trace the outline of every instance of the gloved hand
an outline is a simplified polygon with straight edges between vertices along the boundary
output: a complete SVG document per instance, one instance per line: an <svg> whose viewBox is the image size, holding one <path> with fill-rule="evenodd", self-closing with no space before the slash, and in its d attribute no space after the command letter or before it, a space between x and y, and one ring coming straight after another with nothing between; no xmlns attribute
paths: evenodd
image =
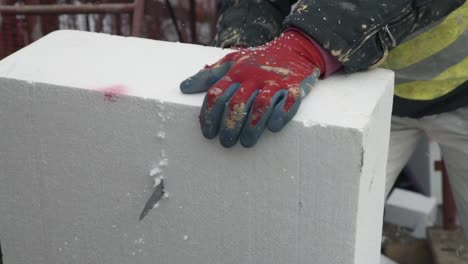
<svg viewBox="0 0 468 264"><path fill-rule="evenodd" d="M316 82L324 68L324 61L319 52L309 38L296 31L286 31L273 41L257 48L240 49L227 55L213 65L208 65L201 71L181 83L180 88L182 92L187 94L208 91L202 106L200 117L201 129L205 138L212 139L219 133L221 144L225 147L231 147L239 140L244 147L251 147L255 145L266 127L273 132L279 131L293 118L301 103L301 99L307 95Z"/></svg>

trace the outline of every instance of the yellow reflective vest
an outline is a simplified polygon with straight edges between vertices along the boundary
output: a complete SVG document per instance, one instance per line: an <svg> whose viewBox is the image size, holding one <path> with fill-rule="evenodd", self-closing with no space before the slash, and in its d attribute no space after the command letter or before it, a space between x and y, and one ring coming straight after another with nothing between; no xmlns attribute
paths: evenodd
<svg viewBox="0 0 468 264"><path fill-rule="evenodd" d="M425 28L399 45L389 53L388 57L381 67L395 71L395 96L393 113L396 115L417 118L454 110L458 108L468 106L468 36L467 32L468 20L468 1L462 5L436 24Z"/></svg>

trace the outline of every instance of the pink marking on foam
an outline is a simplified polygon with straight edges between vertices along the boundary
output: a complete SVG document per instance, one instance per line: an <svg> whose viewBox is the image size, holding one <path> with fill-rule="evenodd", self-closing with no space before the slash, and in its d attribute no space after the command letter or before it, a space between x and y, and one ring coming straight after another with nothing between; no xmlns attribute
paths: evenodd
<svg viewBox="0 0 468 264"><path fill-rule="evenodd" d="M119 95L126 94L127 94L128 90L128 88L124 85L119 84L117 85L112 85L107 87L101 88L96 89L104 94L104 101L115 102L116 102L119 97Z"/></svg>

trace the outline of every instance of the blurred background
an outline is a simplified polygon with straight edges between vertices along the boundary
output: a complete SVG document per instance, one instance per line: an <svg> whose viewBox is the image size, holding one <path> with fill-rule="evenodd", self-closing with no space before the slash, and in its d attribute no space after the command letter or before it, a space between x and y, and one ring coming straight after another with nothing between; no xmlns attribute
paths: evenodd
<svg viewBox="0 0 468 264"><path fill-rule="evenodd" d="M216 0L69 0L0 0L0 59L1 59L55 30L68 29L105 33L124 36L134 36L152 39L209 45L215 33L216 18Z"/></svg>

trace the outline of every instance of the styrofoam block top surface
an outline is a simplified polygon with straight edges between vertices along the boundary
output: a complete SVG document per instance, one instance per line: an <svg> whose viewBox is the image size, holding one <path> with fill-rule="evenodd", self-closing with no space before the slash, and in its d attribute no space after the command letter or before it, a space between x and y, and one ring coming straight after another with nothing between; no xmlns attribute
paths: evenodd
<svg viewBox="0 0 468 264"><path fill-rule="evenodd" d="M205 64L213 63L232 50L186 44L151 40L77 31L62 30L50 34L3 60L0 64L0 77L93 90L113 89L118 93L134 96L196 106L201 106L204 94L184 95L179 90L179 83L203 68ZM381 69L349 75L339 74L320 82L304 101L295 119L310 127L318 124L340 126L361 129L365 126L383 92L393 81L393 72Z"/></svg>
<svg viewBox="0 0 468 264"><path fill-rule="evenodd" d="M433 197L427 197L423 195L402 189L396 188L392 193L389 198L386 205L387 206L403 207L407 209L412 211L425 213L429 213L433 211L436 204L436 199Z"/></svg>

